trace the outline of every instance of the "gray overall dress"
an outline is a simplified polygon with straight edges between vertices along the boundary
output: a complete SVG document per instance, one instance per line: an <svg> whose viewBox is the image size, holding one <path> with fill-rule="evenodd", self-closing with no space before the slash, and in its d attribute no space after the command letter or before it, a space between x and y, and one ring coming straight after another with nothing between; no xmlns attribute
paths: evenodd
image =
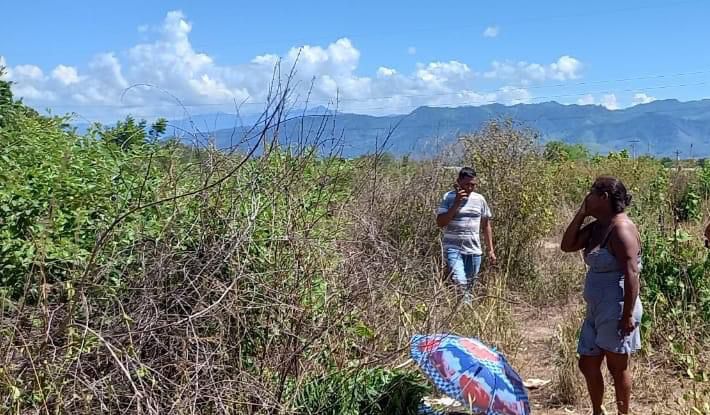
<svg viewBox="0 0 710 415"><path fill-rule="evenodd" d="M639 326L642 316L642 307L640 299L636 300L632 315L636 323L636 327L627 337L621 334L619 328L619 322L622 316L624 300L624 273L621 267L607 246L609 235L607 235L599 247L584 252L584 258L588 268L584 289L584 298L587 305L585 319L582 326L577 351L580 355L597 356L605 351L622 354L631 354L641 349L640 330ZM641 258L639 254L639 271L641 267Z"/></svg>

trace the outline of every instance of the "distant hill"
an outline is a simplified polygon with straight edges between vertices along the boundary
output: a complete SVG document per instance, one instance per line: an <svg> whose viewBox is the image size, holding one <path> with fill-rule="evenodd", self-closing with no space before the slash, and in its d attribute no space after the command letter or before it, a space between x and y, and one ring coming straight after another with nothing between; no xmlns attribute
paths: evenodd
<svg viewBox="0 0 710 415"><path fill-rule="evenodd" d="M544 141L553 139L585 144L594 152L616 151L631 146L630 140L640 140L635 144L638 154L649 152L661 156L668 156L679 150L684 157L688 157L693 144L693 156L710 155L710 98L701 101L680 102L676 100L661 100L613 111L597 105L564 105L554 102L507 106L498 104L449 108L435 107L419 107L407 115L375 116L345 113L334 114L322 107L309 110L303 118L299 112L292 113L293 118L282 127L281 136L284 141L297 140L301 132L316 129L324 121L328 123L328 131L335 131L338 136L342 136L343 155L354 156L373 151L381 143L389 130L394 130L387 144L387 150L394 154L411 154L425 156L453 141L460 134L477 130L488 120L503 117L509 117L541 133ZM241 122L233 115L221 113L192 116L194 125L206 136L211 136L218 147L225 148L236 143L244 134L244 125L252 125L256 117L243 117ZM189 121L179 120L170 123L192 131Z"/></svg>
<svg viewBox="0 0 710 415"><path fill-rule="evenodd" d="M544 141L557 139L572 143L581 143L586 145L594 152L616 151L631 146L631 140L640 140L635 144L638 155L648 152L661 156L669 156L679 149L683 156L689 156L692 143L694 156L710 155L710 99L682 103L676 100L662 100L613 111L597 105L564 105L554 102L506 106L499 104L450 108L432 107L420 107L406 115L386 116L379 117L355 114L339 113L330 120L336 131L342 133L344 155L351 156L366 153L379 146L390 129L394 128L386 149L395 154L412 153L422 155L430 154L442 146L453 141L460 134L477 130L488 120L503 117L510 117L523 125L540 131ZM312 115L303 119L297 118L288 122L282 130L286 140L294 140L303 126L313 128L323 121L322 116ZM224 147L229 145L229 137L236 135L233 128L213 131L218 146ZM327 114L323 108L321 114Z"/></svg>

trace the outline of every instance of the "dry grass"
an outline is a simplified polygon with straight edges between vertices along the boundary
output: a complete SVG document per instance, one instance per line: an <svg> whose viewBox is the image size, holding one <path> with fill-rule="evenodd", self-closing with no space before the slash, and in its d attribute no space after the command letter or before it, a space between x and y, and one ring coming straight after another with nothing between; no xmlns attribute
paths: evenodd
<svg viewBox="0 0 710 415"><path fill-rule="evenodd" d="M335 157L315 169L312 151L331 139L325 126L315 126L316 136L297 137L298 147L279 153L276 138L288 91L275 101L276 118L260 132L265 154L252 158L251 170L240 175L244 160L210 152L194 173L215 184L191 190L175 208L159 240L141 240L114 255L134 255L135 263L120 272L120 285L108 287L100 282L114 279L111 255L100 256L73 279L45 290L38 303L0 308L0 351L5 364L0 373L4 410L15 413L100 413L293 413L290 397L311 377L346 368L393 367L406 361L412 334L446 332L477 337L503 351L520 370L549 376L553 381L540 405L584 408L586 394L577 368L576 343L581 320L579 295L585 270L578 256L561 254L557 248L559 236L575 208L553 205L553 194L540 194L539 188L554 185L554 177L538 175L545 165L533 145L535 135L498 122L464 140L465 150L457 161L474 163L484 177L482 192L489 196L496 218L494 222L500 266L484 269L474 306L463 305L458 291L445 275L434 211L454 177L438 160L407 165L383 163L379 155L363 159L351 174L342 175ZM681 409L701 401L702 391L679 393L666 379L680 376L668 370L666 361L650 355L635 366L639 402L648 410L661 411L671 399ZM338 199L334 196L345 183L349 187ZM191 238L181 239L173 226ZM39 276L28 276L28 286Z"/></svg>
<svg viewBox="0 0 710 415"><path fill-rule="evenodd" d="M577 405L584 399L585 393L584 381L577 367L578 357L576 350L577 348L577 341L583 315L580 307L574 307L557 327L555 334L554 345L557 351L557 356L555 360L555 371L553 380L554 392L551 403L558 405Z"/></svg>
<svg viewBox="0 0 710 415"><path fill-rule="evenodd" d="M472 306L462 304L458 289L445 274L434 210L451 181L451 174L435 163L425 163L402 174L379 172L374 166L361 169L371 174L364 176L354 185L359 191L344 213L352 225L348 232L357 243L345 244L349 267L343 274L351 277L359 276L368 277L369 300L360 306L366 310L367 325L378 328L379 340L389 342L398 338L397 344L379 344L378 348L397 348L405 346L413 333L454 332L461 335L474 336L511 353L515 352L519 339L510 310L510 301L514 301L508 288L506 276L498 269L484 269L480 277L482 283L477 292L478 297ZM415 188L431 189L425 192L411 191Z"/></svg>

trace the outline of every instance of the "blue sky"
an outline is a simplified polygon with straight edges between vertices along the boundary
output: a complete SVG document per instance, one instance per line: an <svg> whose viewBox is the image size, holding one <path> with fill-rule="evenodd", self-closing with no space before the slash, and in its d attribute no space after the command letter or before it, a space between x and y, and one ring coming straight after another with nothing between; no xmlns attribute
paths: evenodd
<svg viewBox="0 0 710 415"><path fill-rule="evenodd" d="M299 86L313 84L311 105L331 103L339 96L339 108L345 111L376 114L405 113L420 105L479 105L492 102L508 104L554 100L564 103L597 104L613 109L664 98L691 100L710 96L710 57L705 46L710 36L710 3L701 0L572 2L568 1L442 1L422 3L373 1L247 2L155 2L146 0L114 2L11 2L5 5L3 23L0 27L0 63L8 68L7 78L15 82L14 92L32 106L60 113L74 111L87 120L111 120L129 113L147 117L164 116L174 118L183 112L171 96L179 98L192 114L234 109L234 102L243 102L242 112L258 111L277 60L290 66L300 50L297 66ZM137 87L126 91L130 85L148 83L158 88Z"/></svg>

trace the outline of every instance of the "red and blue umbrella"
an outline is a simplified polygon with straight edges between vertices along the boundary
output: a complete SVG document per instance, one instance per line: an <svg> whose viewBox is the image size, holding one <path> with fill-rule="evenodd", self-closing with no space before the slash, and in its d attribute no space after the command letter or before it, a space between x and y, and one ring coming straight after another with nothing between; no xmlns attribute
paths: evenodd
<svg viewBox="0 0 710 415"><path fill-rule="evenodd" d="M437 334L433 335L414 335L411 344L411 354L422 370L433 382L439 391L453 399L457 400L474 413L489 415L527 415L531 413L527 392L521 378L506 360L504 356L476 339L447 334Z"/></svg>

